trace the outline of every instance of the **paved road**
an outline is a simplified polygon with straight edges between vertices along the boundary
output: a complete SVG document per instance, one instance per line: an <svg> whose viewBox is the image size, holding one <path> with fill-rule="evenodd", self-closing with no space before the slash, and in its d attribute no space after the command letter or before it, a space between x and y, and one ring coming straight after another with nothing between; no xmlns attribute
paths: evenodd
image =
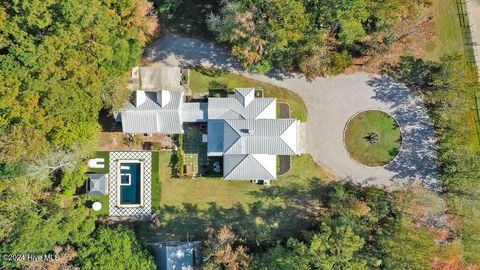
<svg viewBox="0 0 480 270"><path fill-rule="evenodd" d="M337 175L353 182L365 184L372 184L389 187L405 184L413 180L420 182L429 188L438 188L438 164L435 145L433 127L420 98L413 95L411 91L402 84L388 77L372 76L366 73L359 73L326 78L320 78L310 81L299 75L272 74L268 76L246 73L230 55L212 44L195 39L168 34L162 39L153 44L146 50L147 58L152 62L165 62L171 65L207 65L240 73L252 78L284 87L298 93L305 102L309 113L306 125L307 133L307 150L318 163L330 169ZM378 168L368 168L357 163L351 159L345 149L343 141L343 131L346 123L354 114L367 109L381 109L393 115L401 125L403 140L403 146L396 160L384 167Z"/></svg>
<svg viewBox="0 0 480 270"><path fill-rule="evenodd" d="M467 0L466 3L467 10L469 18L470 28L476 61L479 77L480 79L480 0Z"/></svg>

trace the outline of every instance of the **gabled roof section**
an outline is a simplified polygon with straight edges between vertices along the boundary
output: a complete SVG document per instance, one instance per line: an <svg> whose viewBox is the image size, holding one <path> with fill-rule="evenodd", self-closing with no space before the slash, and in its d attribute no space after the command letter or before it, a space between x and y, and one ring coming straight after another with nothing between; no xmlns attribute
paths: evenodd
<svg viewBox="0 0 480 270"><path fill-rule="evenodd" d="M159 129L158 124L159 123L157 113L152 110L128 110L121 113L122 129L124 133L157 133Z"/></svg>
<svg viewBox="0 0 480 270"><path fill-rule="evenodd" d="M122 129L124 133L155 133L174 134L183 133L181 114L180 110L183 102L183 92L173 91L142 91L138 90L135 94L133 99L125 105L121 112ZM143 100L140 104L137 100L139 97Z"/></svg>
<svg viewBox="0 0 480 270"><path fill-rule="evenodd" d="M270 180L276 178L276 155L260 155L253 154L249 155L224 155L224 178L228 180Z"/></svg>
<svg viewBox="0 0 480 270"><path fill-rule="evenodd" d="M297 138L298 120L292 119L261 119L257 120L225 120L224 129L224 155L231 155L260 154L277 155L293 155L297 154Z"/></svg>
<svg viewBox="0 0 480 270"><path fill-rule="evenodd" d="M255 98L255 93L254 89L248 88L238 88L235 93L235 97L223 98L209 98L208 103L208 119L276 119L276 99L272 98Z"/></svg>
<svg viewBox="0 0 480 270"><path fill-rule="evenodd" d="M254 99L255 97L255 89L251 88L237 88L235 91L235 99L244 107L248 106Z"/></svg>
<svg viewBox="0 0 480 270"><path fill-rule="evenodd" d="M184 103L182 104L181 113L181 118L183 122L207 122L207 111L208 105L209 104L205 103L193 102L195 103Z"/></svg>

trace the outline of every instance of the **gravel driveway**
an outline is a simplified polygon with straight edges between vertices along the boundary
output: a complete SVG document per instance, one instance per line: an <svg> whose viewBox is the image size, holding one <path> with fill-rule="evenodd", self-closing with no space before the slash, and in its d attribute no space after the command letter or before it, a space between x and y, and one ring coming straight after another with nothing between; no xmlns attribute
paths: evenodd
<svg viewBox="0 0 480 270"><path fill-rule="evenodd" d="M325 78L319 78L310 81L299 75L271 74L267 76L246 73L230 55L214 45L192 38L186 38L171 34L167 34L164 38L151 45L146 51L147 58L152 62L164 62L170 65L206 65L237 72L252 78L287 88L299 94L305 102L308 110L308 120L306 124L307 150L319 164L328 168L337 175L350 181L363 184L372 184L389 187L402 185L412 181L417 181L430 188L438 189L438 166L433 127L420 98L412 94L410 90L402 84L388 77L378 76L372 76L366 73L358 73ZM403 142L402 148L396 159L386 166L378 168L369 168L359 164L351 159L345 149L343 141L343 131L348 120L355 114L366 109L381 109L393 115L397 120L402 130Z"/></svg>

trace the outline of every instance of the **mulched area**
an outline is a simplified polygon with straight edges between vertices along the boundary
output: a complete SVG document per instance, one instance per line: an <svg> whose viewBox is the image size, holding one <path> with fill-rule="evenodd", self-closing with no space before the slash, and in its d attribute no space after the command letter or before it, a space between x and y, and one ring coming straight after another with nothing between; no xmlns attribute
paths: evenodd
<svg viewBox="0 0 480 270"><path fill-rule="evenodd" d="M277 103L279 107L279 118L284 119L290 118L290 108L288 104L286 103Z"/></svg>
<svg viewBox="0 0 480 270"><path fill-rule="evenodd" d="M291 156L278 156L279 160L279 167L278 171L277 176L280 176L284 175L290 171L291 167Z"/></svg>

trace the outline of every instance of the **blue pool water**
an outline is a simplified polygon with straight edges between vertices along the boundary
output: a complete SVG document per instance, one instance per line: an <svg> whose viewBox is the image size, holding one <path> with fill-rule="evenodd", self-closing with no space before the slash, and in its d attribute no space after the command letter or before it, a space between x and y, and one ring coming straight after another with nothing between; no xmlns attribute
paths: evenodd
<svg viewBox="0 0 480 270"><path fill-rule="evenodd" d="M121 183L120 188L120 204L140 204L140 191L141 187L140 170L141 166L140 163L120 163L121 168L120 171L121 174L120 179ZM125 168L128 167L128 169Z"/></svg>

